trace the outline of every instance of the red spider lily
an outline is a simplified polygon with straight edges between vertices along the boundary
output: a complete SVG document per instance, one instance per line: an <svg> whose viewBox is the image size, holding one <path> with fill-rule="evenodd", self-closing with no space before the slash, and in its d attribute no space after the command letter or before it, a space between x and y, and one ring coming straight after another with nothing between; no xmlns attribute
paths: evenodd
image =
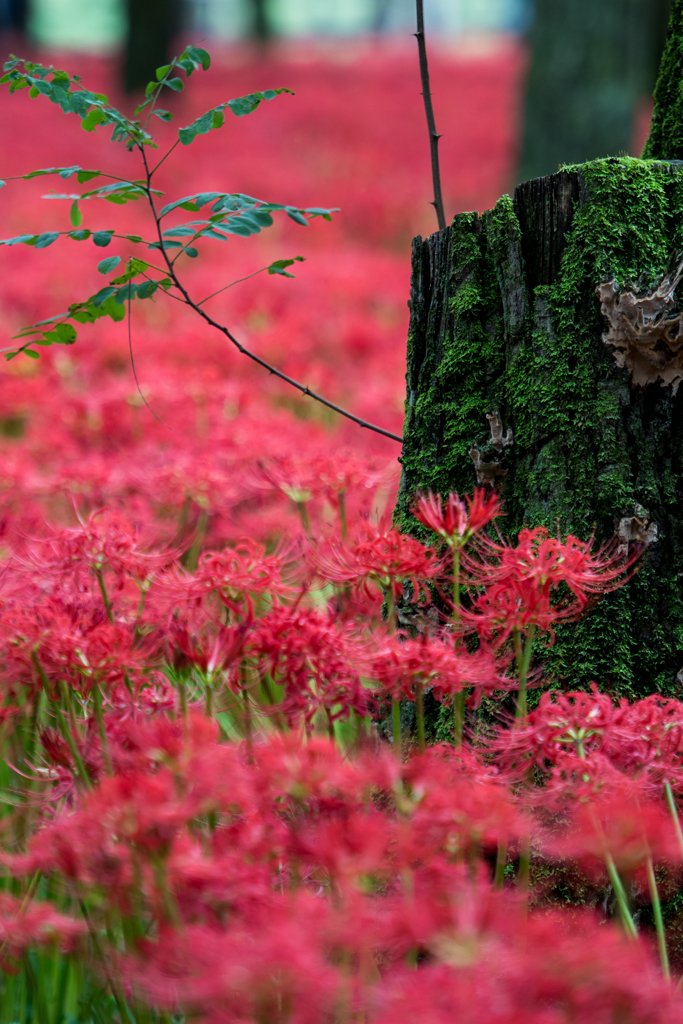
<svg viewBox="0 0 683 1024"><path fill-rule="evenodd" d="M294 856L312 869L324 872L329 878L333 885L345 891L349 888L360 885L364 877L384 875L389 865L388 855L395 837L395 830L386 815L368 809L358 810L349 810L342 816L326 816L319 822L308 821L293 830L291 850Z"/></svg>
<svg viewBox="0 0 683 1024"><path fill-rule="evenodd" d="M580 610L585 608L591 595L606 593L619 588L627 582L640 551L634 549L628 556L621 553L613 541L592 553L593 541L583 542L570 535L564 542L549 535L547 528L539 527L532 530L522 529L516 547L483 536L477 540L478 557L464 555L464 564L471 574L473 581L483 584L531 583L548 604L553 600L565 610L573 606ZM562 583L566 584L575 599L559 602L556 588ZM532 591L525 588L524 595Z"/></svg>
<svg viewBox="0 0 683 1024"><path fill-rule="evenodd" d="M424 756L414 758L406 765L403 774L409 797L399 805L406 819L399 831L397 855L399 862L413 866L433 862L438 856L459 861L483 849L496 850L497 846L528 834L529 823L516 804L507 785L479 760L472 756L463 757L448 747L431 748Z"/></svg>
<svg viewBox="0 0 683 1024"><path fill-rule="evenodd" d="M565 766L572 755L579 760L598 754L621 773L638 779L658 796L667 782L676 790L680 788L683 775L683 703L655 695L630 704L623 698L615 703L608 695L599 693L596 684L591 684L591 692L550 693L542 695L536 709L510 729L501 729L489 747L496 751L497 761L507 770L515 767L523 773L527 773L530 761L542 768L562 760Z"/></svg>
<svg viewBox="0 0 683 1024"><path fill-rule="evenodd" d="M218 673L227 671L240 657L245 647L247 626L243 624L230 627L220 626L216 631L209 634L205 631L201 634L188 629L186 624L174 624L171 633L173 643L191 664L197 667L206 676L211 678Z"/></svg>
<svg viewBox="0 0 683 1024"><path fill-rule="evenodd" d="M475 707L479 705L482 695L507 688L511 681L503 674L492 653L486 647L470 653L463 649L455 649L446 641L424 633L418 640L411 640L400 634L387 637L371 664L371 671L385 695L398 699L414 700L417 685L431 693L440 701L449 701L457 693L472 688L470 703Z"/></svg>
<svg viewBox="0 0 683 1024"><path fill-rule="evenodd" d="M258 660L260 673L266 681L270 678L284 688L283 700L275 710L285 716L290 727L303 721L309 729L318 710L323 708L330 723L348 715L351 710L363 717L370 712L370 695L361 685L357 665L362 654L360 646L354 639L351 625L338 623L331 617L306 608L276 608L255 625L248 652Z"/></svg>
<svg viewBox="0 0 683 1024"><path fill-rule="evenodd" d="M337 584L347 584L367 591L371 581L377 584L396 602L403 592L403 583L412 582L412 601L417 602L422 594L428 602L431 595L425 581L438 578L442 573L442 565L431 548L427 548L415 539L392 529L388 530L368 524L366 528L367 539L350 548L333 543L313 554L313 559L322 578Z"/></svg>
<svg viewBox="0 0 683 1024"><path fill-rule="evenodd" d="M56 911L51 903L34 900L27 903L7 893L0 893L0 962L4 971L11 974L18 970L18 962L29 948L54 946L65 952L71 952L80 938L87 932L84 923Z"/></svg>
<svg viewBox="0 0 683 1024"><path fill-rule="evenodd" d="M272 737L267 744L262 744L254 748L254 762L258 767L258 785L263 786L274 803L285 797L295 814L300 817L304 808L316 818L330 814L345 814L347 810L366 806L373 792L394 790L400 784L400 764L385 750L366 752L355 758L346 757L336 744L321 735L304 738L294 733Z"/></svg>
<svg viewBox="0 0 683 1024"><path fill-rule="evenodd" d="M474 534L479 532L495 518L503 514L498 496L492 493L487 496L485 489L476 488L472 497L466 496L467 505L454 493L450 493L443 507L441 495L430 492L426 495L419 495L412 510L416 518L424 525L442 537L450 547L460 547L466 544Z"/></svg>
<svg viewBox="0 0 683 1024"><path fill-rule="evenodd" d="M663 805L644 798L643 790L640 785L623 776L617 779L616 773L610 777L610 786L600 786L599 780L593 779L594 791L590 797L584 787L582 798L572 804L570 827L562 836L547 840L546 847L561 856L574 859L592 874L604 872L606 863L611 859L621 875L629 877L642 871L648 859L677 863L682 856L670 815Z"/></svg>
<svg viewBox="0 0 683 1024"><path fill-rule="evenodd" d="M52 697L56 695L62 681L88 695L95 681L107 688L117 685L128 673L133 674L149 664L150 650L135 646L133 629L106 621L106 613L100 604L80 603L70 604L58 597L45 599L29 608L8 608L2 624L0 647L3 658L3 677L10 692L15 692L18 684L39 688L47 683Z"/></svg>
<svg viewBox="0 0 683 1024"><path fill-rule="evenodd" d="M264 1019L264 1014L277 1014L279 1006L287 1006L287 1020L295 1024L320 1024L337 1001L342 990L342 975L330 963L324 952L325 929L329 915L326 902L299 892L294 896L271 900L267 909L255 910L248 921L236 921L231 927L221 929L194 924L183 931L166 929L157 941L140 943L138 956L125 962L125 973L135 993L170 1011L182 1005L193 1016L197 1013L213 1024Z"/></svg>
<svg viewBox="0 0 683 1024"><path fill-rule="evenodd" d="M511 900L501 899L495 907L481 897L474 908L466 905L460 922L440 934L434 944L438 954L417 970L404 967L386 978L385 983L370 996L374 1005L373 1024L410 1024L418 1019L426 1024L448 1024L454 1020L477 1024L516 1024L520 1019L531 1024L610 1024L626 1015L633 1024L677 1024L683 1017L683 1004L671 985L659 975L643 942L628 942L617 930L584 911L564 916L556 912L522 918Z"/></svg>
<svg viewBox="0 0 683 1024"><path fill-rule="evenodd" d="M542 767L554 763L564 755L574 755L580 760L595 752L605 752L606 738L625 717L628 704L622 700L617 707L608 695L599 693L596 685L592 684L590 693L580 691L567 693L555 691L542 694L537 707L523 719L518 721L510 728L501 728L489 748L497 752L497 760L508 770L515 766L525 775L531 763Z"/></svg>
<svg viewBox="0 0 683 1024"><path fill-rule="evenodd" d="M244 537L234 548L226 548L217 552L205 552L200 556L197 571L193 574L181 574L176 570L164 578L163 583L173 593L186 599L198 599L216 593L222 602L235 613L243 614L245 604L250 607L252 601L265 595L286 596L292 594L292 587L282 577L287 567L292 561L291 551L285 547L271 555L266 555L264 546Z"/></svg>
<svg viewBox="0 0 683 1024"><path fill-rule="evenodd" d="M38 572L52 572L58 574L73 573L79 586L84 585L81 577L84 570L100 574L109 569L116 577L120 588L126 576L141 582L177 557L177 552L149 552L142 548L136 533L125 520L108 509L102 509L93 513L77 527L61 530L37 545L38 550L30 556Z"/></svg>

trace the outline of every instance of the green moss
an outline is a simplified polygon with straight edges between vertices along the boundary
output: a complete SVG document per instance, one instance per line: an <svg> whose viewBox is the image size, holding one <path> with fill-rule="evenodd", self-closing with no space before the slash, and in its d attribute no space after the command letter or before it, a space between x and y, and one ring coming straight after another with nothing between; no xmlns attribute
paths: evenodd
<svg viewBox="0 0 683 1024"><path fill-rule="evenodd" d="M661 61L659 75L654 95L655 103L649 137L643 152L643 157L653 159L683 159L683 0L672 0L669 28L664 53Z"/></svg>
<svg viewBox="0 0 683 1024"><path fill-rule="evenodd" d="M603 322L595 290L600 281L613 276L621 286L652 287L663 275L673 254L683 248L683 168L666 163L625 158L597 161L577 167L581 189L558 276L552 284L524 292L524 265L519 256L520 227L509 196L482 217L461 214L453 223L448 254L436 268L444 282L443 295L429 293L429 311L413 308L408 377L409 399L403 456L404 478L395 517L401 529L420 535L408 506L416 489L471 492L475 482L469 450L474 443L487 456L487 412L497 411L516 435L503 488L509 533L540 524L586 538L595 530L597 541L610 539L621 517L633 514L637 503L647 509L658 525L660 539L648 552L644 568L627 588L607 597L581 622L560 628L553 648L539 651L557 680L567 686L584 686L594 679L604 688L628 695L676 691L676 674L683 665L683 601L678 577L683 575L683 420L679 410L683 399L654 384L645 390L633 390L626 371L617 369L601 338Z"/></svg>

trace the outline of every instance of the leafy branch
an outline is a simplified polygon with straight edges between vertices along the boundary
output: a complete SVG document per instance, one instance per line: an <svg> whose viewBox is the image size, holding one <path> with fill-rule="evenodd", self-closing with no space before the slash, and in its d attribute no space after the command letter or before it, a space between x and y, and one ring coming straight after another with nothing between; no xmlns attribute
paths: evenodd
<svg viewBox="0 0 683 1024"><path fill-rule="evenodd" d="M240 282L234 281L197 302L177 274L177 261L182 254L194 259L200 254L195 244L206 239L225 241L232 236L247 237L273 225L273 214L283 214L303 227L319 216L329 222L335 210L316 207L304 208L266 201L240 193L220 191L197 193L174 200L157 209L157 201L165 194L153 185L154 175L179 144L188 146L198 137L223 126L227 109L239 118L252 113L263 103L293 91L285 88L269 89L225 101L178 130L178 138L151 169L146 149L159 147L147 127L153 115L170 122L173 114L156 106L164 88L179 92L185 87L179 71L188 77L196 70L210 68L210 55L201 48L188 46L180 56L158 70L132 120L109 104L107 96L85 90L79 76L12 56L5 64L0 84L8 84L10 93L29 87L31 97L45 96L65 112L79 115L83 129L89 132L103 125L112 127L112 141L124 141L128 150L138 150L145 176L134 180L79 166L43 168L18 177L25 180L52 174L84 184L100 176L109 179L109 183L78 193L50 193L42 198L69 200L72 230L26 234L0 240L0 245L26 244L37 249L47 248L64 235L76 241L92 240L96 247L106 248L114 238L160 253L161 268L137 257L128 257L124 272L83 301L70 304L67 311L22 329L14 338L20 344L3 352L8 360L23 354L34 359L40 358L37 348L58 344L73 344L77 337L75 324L90 324L106 315L116 322L123 320L134 299L145 300L164 293L187 306L232 343L238 351L296 390L361 426L400 442L402 437L366 421L295 380L241 344L228 327L212 318L203 307L210 299ZM118 235L114 230L82 228L81 203L95 198L118 205L146 199L154 224L153 241L132 234ZM292 277L287 268L304 259L299 256L275 261L255 273ZM197 213L209 206L206 216L169 227L161 223L176 210ZM121 255L100 260L97 270L106 276L114 272L122 261ZM0 180L0 188L8 181L17 177Z"/></svg>

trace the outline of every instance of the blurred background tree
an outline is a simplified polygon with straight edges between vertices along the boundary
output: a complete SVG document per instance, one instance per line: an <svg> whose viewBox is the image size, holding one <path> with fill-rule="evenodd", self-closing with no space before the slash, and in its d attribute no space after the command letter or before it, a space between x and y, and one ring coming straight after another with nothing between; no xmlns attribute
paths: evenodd
<svg viewBox="0 0 683 1024"><path fill-rule="evenodd" d="M28 0L0 0L0 31L9 31L23 36L26 28L28 13Z"/></svg>
<svg viewBox="0 0 683 1024"><path fill-rule="evenodd" d="M165 65L172 56L172 49L181 28L182 0L127 0L126 6L127 20L127 30L124 66L124 84L126 91L131 92L143 89L149 81L153 79L156 68Z"/></svg>
<svg viewBox="0 0 683 1024"><path fill-rule="evenodd" d="M554 173L561 164L582 162L598 157L628 153L634 147L638 104L652 94L668 22L670 0L536 0L530 27L531 61L527 83L520 175L521 180Z"/></svg>

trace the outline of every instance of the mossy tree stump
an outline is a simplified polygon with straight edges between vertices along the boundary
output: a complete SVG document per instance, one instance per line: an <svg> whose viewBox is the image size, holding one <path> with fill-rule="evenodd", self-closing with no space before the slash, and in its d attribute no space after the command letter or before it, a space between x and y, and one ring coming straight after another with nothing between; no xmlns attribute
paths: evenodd
<svg viewBox="0 0 683 1024"><path fill-rule="evenodd" d="M395 517L400 528L424 536L409 509L416 490L471 492L477 482L497 487L505 499L507 533L538 525L602 542L617 535L624 546L636 541L646 546L641 570L626 587L608 596L581 622L558 628L555 646L537 650L561 684L574 689L595 680L602 688L628 696L683 692L683 298L676 297L683 274L683 0L673 0L668 34L657 84L652 128L643 159L605 159L565 168L555 175L526 182L482 216L463 213L439 234L414 240L402 481Z"/></svg>
<svg viewBox="0 0 683 1024"><path fill-rule="evenodd" d="M624 544L636 538L648 542L643 568L626 588L608 596L582 622L558 629L556 644L544 653L557 679L571 688L596 680L601 687L626 695L680 691L683 656L683 390L677 386L683 373L683 333L674 292L662 298L656 339L636 337L631 354L620 334L638 333L638 310L651 310L683 252L683 162L624 158L599 160L523 184L484 215L460 214L446 230L413 244L413 255L402 485L395 517L401 528L420 535L408 508L417 489L470 492L479 479L497 487L505 499L504 529L514 536L521 526L543 525L603 541L620 532ZM629 302L634 324L614 333L606 309L618 321ZM661 317L671 326L662 341Z"/></svg>

